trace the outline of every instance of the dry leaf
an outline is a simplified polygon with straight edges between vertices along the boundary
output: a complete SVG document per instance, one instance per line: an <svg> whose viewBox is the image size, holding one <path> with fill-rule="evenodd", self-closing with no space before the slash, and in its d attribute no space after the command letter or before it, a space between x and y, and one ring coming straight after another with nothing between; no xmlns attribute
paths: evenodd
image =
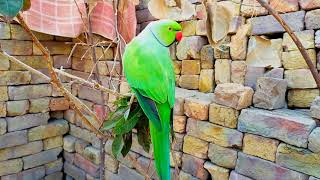
<svg viewBox="0 0 320 180"><path fill-rule="evenodd" d="M190 2L187 0L176 0L176 5L180 5L178 4L181 3L181 8L177 7L169 7L167 4L167 0L150 0L150 2L148 4L148 8L150 12L152 15L153 16L158 19L172 19L178 21L183 21L189 19L194 15L195 15L195 5L194 5Z"/></svg>
<svg viewBox="0 0 320 180"><path fill-rule="evenodd" d="M212 47L216 48L217 47L222 43L227 36L229 28L229 25L232 19L232 15L229 10L225 7L223 6L219 6L216 1L209 1L205 3L205 5L207 12L207 33L208 39Z"/></svg>
<svg viewBox="0 0 320 180"><path fill-rule="evenodd" d="M281 59L282 43L282 39L276 39L270 40L260 36L252 36L249 41L248 50L246 61L247 65L249 65L257 67L269 67L267 66L276 67L280 67L281 65Z"/></svg>

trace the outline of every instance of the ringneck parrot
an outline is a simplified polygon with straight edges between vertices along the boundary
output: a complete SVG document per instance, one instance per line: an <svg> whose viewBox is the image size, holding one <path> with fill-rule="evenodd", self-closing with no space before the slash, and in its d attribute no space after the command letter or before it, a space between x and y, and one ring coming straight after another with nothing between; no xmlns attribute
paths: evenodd
<svg viewBox="0 0 320 180"><path fill-rule="evenodd" d="M136 97L141 107L149 120L150 132L153 149L156 168L158 175L161 180L170 180L170 121L172 117L175 95L175 75L173 67L173 63L170 57L169 48L173 43L182 39L181 26L177 22L170 20L160 20L152 22L146 26L146 28L127 45L123 57L123 68L127 81Z"/></svg>

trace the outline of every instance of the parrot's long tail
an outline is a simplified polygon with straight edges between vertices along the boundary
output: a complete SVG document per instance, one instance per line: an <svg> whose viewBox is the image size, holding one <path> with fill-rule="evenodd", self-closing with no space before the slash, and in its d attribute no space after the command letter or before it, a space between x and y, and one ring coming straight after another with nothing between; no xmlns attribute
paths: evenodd
<svg viewBox="0 0 320 180"><path fill-rule="evenodd" d="M169 139L170 133L170 115L171 111L170 107L168 103L163 103L165 104L157 104L157 108L160 115L162 129L159 131L150 121L150 131L154 154L156 169L159 176L161 180L170 180L170 137Z"/></svg>

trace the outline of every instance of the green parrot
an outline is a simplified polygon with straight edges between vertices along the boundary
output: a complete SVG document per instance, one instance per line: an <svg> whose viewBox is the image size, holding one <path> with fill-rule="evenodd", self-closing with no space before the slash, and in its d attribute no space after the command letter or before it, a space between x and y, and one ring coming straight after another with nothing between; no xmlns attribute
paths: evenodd
<svg viewBox="0 0 320 180"><path fill-rule="evenodd" d="M128 44L124 52L123 61L124 72L131 89L136 96L139 103L149 120L151 140L152 141L156 168L158 174L161 180L170 180L170 121L172 117L175 95L175 75L172 60L171 60L168 47L173 44L173 43L182 39L181 27L177 22L170 20L160 20L152 22L136 37Z"/></svg>

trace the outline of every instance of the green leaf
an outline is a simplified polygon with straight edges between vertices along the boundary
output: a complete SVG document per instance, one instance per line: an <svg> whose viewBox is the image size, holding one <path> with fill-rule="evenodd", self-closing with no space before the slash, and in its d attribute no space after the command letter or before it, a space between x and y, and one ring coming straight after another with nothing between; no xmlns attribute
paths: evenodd
<svg viewBox="0 0 320 180"><path fill-rule="evenodd" d="M22 6L22 11L26 11L30 9L31 5L31 1L29 0L24 0L23 7Z"/></svg>
<svg viewBox="0 0 320 180"><path fill-rule="evenodd" d="M4 16L11 17L15 17L19 12L22 8L23 6L24 0L0 0L0 14L2 14Z"/></svg>
<svg viewBox="0 0 320 180"><path fill-rule="evenodd" d="M130 132L124 135L123 138L124 142L124 146L121 152L121 153L123 156L124 157L127 155L131 148L132 144L132 131L130 131Z"/></svg>
<svg viewBox="0 0 320 180"><path fill-rule="evenodd" d="M142 115L143 112L140 106L136 106L134 110L129 114L129 116L127 120L124 118L117 122L116 126L114 127L113 132L118 135L119 134L124 134L130 132L135 126Z"/></svg>
<svg viewBox="0 0 320 180"><path fill-rule="evenodd" d="M124 114L128 109L130 107L123 107L125 106L117 108L115 112L110 113L110 114L107 120L104 122L102 127L101 130L106 131L115 127L118 121L122 121L120 120L124 119Z"/></svg>
<svg viewBox="0 0 320 180"><path fill-rule="evenodd" d="M112 145L112 152L113 156L117 159L119 156L124 146L124 143L122 135L117 135L114 139Z"/></svg>
<svg viewBox="0 0 320 180"><path fill-rule="evenodd" d="M115 101L113 104L119 107L126 106L128 106L129 100L130 102L130 97L125 97L121 98Z"/></svg>
<svg viewBox="0 0 320 180"><path fill-rule="evenodd" d="M150 149L151 139L149 131L149 121L146 116L143 116L137 124L136 127L137 131L138 143L143 147L144 151L146 151L148 153Z"/></svg>

